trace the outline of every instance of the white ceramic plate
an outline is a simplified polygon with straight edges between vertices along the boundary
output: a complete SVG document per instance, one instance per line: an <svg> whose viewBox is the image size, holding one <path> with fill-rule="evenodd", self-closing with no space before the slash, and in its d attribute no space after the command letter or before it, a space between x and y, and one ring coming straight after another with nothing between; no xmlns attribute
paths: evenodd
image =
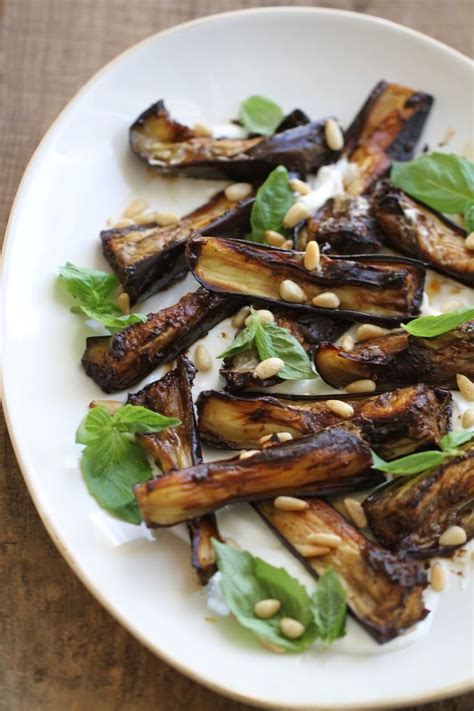
<svg viewBox="0 0 474 711"><path fill-rule="evenodd" d="M141 529L117 522L102 512L88 495L78 470L79 447L74 444L74 431L89 401L100 393L83 372L79 362L88 328L69 312L53 286L57 267L68 260L83 266L103 266L97 235L110 216L117 216L134 195L147 196L156 208L182 213L204 201L216 188L215 182L150 180L143 166L127 152L127 129L132 119L156 99L165 96L173 112L192 122L200 118L215 124L235 115L240 99L257 92L271 96L287 110L299 105L313 117L336 114L346 125L377 80L387 78L433 93L437 101L423 139L433 146L453 127L452 150L465 151L472 125L468 97L472 95L470 63L465 57L430 39L396 25L362 15L320 9L272 8L220 15L183 25L142 42L109 64L69 104L44 139L29 166L18 193L9 226L4 262L3 325L5 402L11 436L28 486L48 531L75 572L104 606L147 646L184 673L218 691L255 704L283 708L379 708L432 699L468 690L472 674L472 610L469 593L455 578L443 596L428 634L401 651L378 655L341 649L281 657L268 653L242 633L233 634L233 624L209 624L204 599L190 574L187 546L169 531L160 532L157 541ZM182 284L147 302L148 310L174 303L187 286ZM279 555L276 544L266 538L264 555L272 560ZM247 542L251 544L256 522L248 516Z"/></svg>

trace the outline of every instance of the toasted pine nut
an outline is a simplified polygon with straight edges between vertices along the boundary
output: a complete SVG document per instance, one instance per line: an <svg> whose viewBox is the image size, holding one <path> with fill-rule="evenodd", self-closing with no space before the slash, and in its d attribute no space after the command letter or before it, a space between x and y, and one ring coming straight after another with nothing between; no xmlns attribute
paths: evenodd
<svg viewBox="0 0 474 711"><path fill-rule="evenodd" d="M212 360L210 355L207 349L203 344L199 344L195 350L194 357L194 361L197 368L199 372L205 372L211 370L212 366Z"/></svg>
<svg viewBox="0 0 474 711"><path fill-rule="evenodd" d="M88 407L93 408L98 407L102 407L108 410L112 414L114 413L123 406L123 402L112 400L103 400L99 399L97 400L93 400Z"/></svg>
<svg viewBox="0 0 474 711"><path fill-rule="evenodd" d="M291 188L295 192L297 192L302 195L308 195L311 191L311 187L305 182L299 179L295 178L288 181Z"/></svg>
<svg viewBox="0 0 474 711"><path fill-rule="evenodd" d="M308 558L317 557L325 555L330 552L330 548L327 546L323 546L304 544L293 544L298 553L303 557Z"/></svg>
<svg viewBox="0 0 474 711"><path fill-rule="evenodd" d="M474 409L470 408L472 409L468 409L463 413L462 418L462 424L463 428L468 429L474 426Z"/></svg>
<svg viewBox="0 0 474 711"><path fill-rule="evenodd" d="M313 298L312 303L315 306L323 308L338 308L340 304L340 299L335 293L331 292L324 292Z"/></svg>
<svg viewBox="0 0 474 711"><path fill-rule="evenodd" d="M454 525L447 528L442 534L439 539L439 544L443 546L457 546L462 545L466 542L467 538L466 532L461 526Z"/></svg>
<svg viewBox="0 0 474 711"><path fill-rule="evenodd" d="M258 636L258 640L262 646L271 651L278 654L284 654L286 650L282 647L272 643L265 639Z"/></svg>
<svg viewBox="0 0 474 711"><path fill-rule="evenodd" d="M124 210L123 215L126 218L134 218L138 215L145 211L149 204L147 200L141 198L137 198L130 202Z"/></svg>
<svg viewBox="0 0 474 711"><path fill-rule="evenodd" d="M271 230L266 230L264 234L264 238L266 243L272 246L279 247L285 242L285 237L278 232Z"/></svg>
<svg viewBox="0 0 474 711"><path fill-rule="evenodd" d="M327 400L325 404L332 412L346 419L352 417L354 414L354 408L350 404L343 401L334 399L335 400Z"/></svg>
<svg viewBox="0 0 474 711"><path fill-rule="evenodd" d="M441 592L445 588L447 580L446 579L446 572L444 566L439 562L435 562L431 568L430 583L433 590L437 592Z"/></svg>
<svg viewBox="0 0 474 711"><path fill-rule="evenodd" d="M354 346L354 339L349 335L345 335L342 339L341 343L341 347L344 352L349 352L353 350Z"/></svg>
<svg viewBox="0 0 474 711"><path fill-rule="evenodd" d="M288 302L293 303L303 303L306 299L306 295L302 288L291 280L285 278L280 284L279 292L282 299Z"/></svg>
<svg viewBox="0 0 474 711"><path fill-rule="evenodd" d="M273 504L276 509L282 511L300 511L308 509L309 505L307 501L295 497L287 496L279 496L274 499Z"/></svg>
<svg viewBox="0 0 474 711"><path fill-rule="evenodd" d="M308 543L314 544L331 548L337 548L342 542L342 538L336 534L320 532L321 533L311 533L308 537Z"/></svg>
<svg viewBox="0 0 474 711"><path fill-rule="evenodd" d="M255 369L254 372L255 377L264 380L274 377L284 366L284 362L282 359L275 357L271 357L260 362Z"/></svg>
<svg viewBox="0 0 474 711"><path fill-rule="evenodd" d="M331 150L338 151L342 149L344 145L344 137L341 129L337 122L334 119L330 118L326 120L324 130L326 143Z"/></svg>
<svg viewBox="0 0 474 711"><path fill-rule="evenodd" d="M469 250L470 251L474 251L474 232L471 232L467 237L465 240L464 244L465 248Z"/></svg>
<svg viewBox="0 0 474 711"><path fill-rule="evenodd" d="M351 498L345 498L344 503L346 510L354 524L359 528L365 528L367 525L367 520L365 512L360 502L355 499Z"/></svg>
<svg viewBox="0 0 474 711"><path fill-rule="evenodd" d="M127 292L122 292L118 295L117 302L118 307L124 315L130 313L130 298Z"/></svg>
<svg viewBox="0 0 474 711"><path fill-rule="evenodd" d="M242 328L244 324L246 319L250 313L250 306L243 306L233 317L231 321L232 326L236 328Z"/></svg>
<svg viewBox="0 0 474 711"><path fill-rule="evenodd" d="M320 252L319 245L316 241L312 240L308 242L304 255L304 265L307 270L311 271L315 270L319 267L320 261Z"/></svg>
<svg viewBox="0 0 474 711"><path fill-rule="evenodd" d="M281 606L281 602L279 600L270 598L268 599L261 600L254 604L254 614L258 617L262 619L267 619L273 616L280 610Z"/></svg>
<svg viewBox="0 0 474 711"><path fill-rule="evenodd" d="M235 183L226 187L224 191L225 197L230 201L234 202L238 202L245 199L251 195L253 189L251 184L242 182L243 183Z"/></svg>
<svg viewBox="0 0 474 711"><path fill-rule="evenodd" d="M449 313L453 311L457 310L463 307L464 306L464 302L462 300L458 299L453 299L444 303L441 307L441 312L444 313Z"/></svg>
<svg viewBox="0 0 474 711"><path fill-rule="evenodd" d="M123 218L118 221L112 224L113 229L120 229L131 226L132 225L137 223L135 221L130 218Z"/></svg>
<svg viewBox="0 0 474 711"><path fill-rule="evenodd" d="M283 442L293 440L293 436L291 433L287 432L280 432L276 433L276 435L277 439L278 437L279 442Z"/></svg>
<svg viewBox="0 0 474 711"><path fill-rule="evenodd" d="M269 310L265 309L256 310L256 314L260 322L265 323L273 323L275 320L273 313ZM245 320L245 325L248 326L251 321L251 316L247 316Z"/></svg>
<svg viewBox="0 0 474 711"><path fill-rule="evenodd" d="M259 443L263 445L264 444L268 442L273 438L274 434L272 433L273 434L268 434L263 436L259 438Z"/></svg>
<svg viewBox="0 0 474 711"><path fill-rule="evenodd" d="M285 215L283 219L283 224L285 228L291 228L295 226L300 222L310 217L311 213L308 207L304 203L297 201L291 206Z"/></svg>
<svg viewBox="0 0 474 711"><path fill-rule="evenodd" d="M362 324L357 328L356 333L357 340L363 340L384 335L386 333L385 329L373 324Z"/></svg>
<svg viewBox="0 0 474 711"><path fill-rule="evenodd" d="M281 246L282 249L290 250L293 249L294 244L292 239L287 239L289 240L285 240Z"/></svg>
<svg viewBox="0 0 474 711"><path fill-rule="evenodd" d="M206 125L205 123L199 121L194 124L193 129L197 137L212 137L212 132L211 128Z"/></svg>
<svg viewBox="0 0 474 711"><path fill-rule="evenodd" d="M353 382L346 386L345 390L349 393L359 393L374 392L376 388L376 384L373 380L369 379L362 379Z"/></svg>
<svg viewBox="0 0 474 711"><path fill-rule="evenodd" d="M140 225L144 225L157 222L156 221L155 217L155 213L151 212L145 212L138 215L135 219L135 224Z"/></svg>
<svg viewBox="0 0 474 711"><path fill-rule="evenodd" d="M284 617L281 621L279 626L281 631L284 636L290 639L298 639L304 634L305 630L305 626L300 622L292 618L288 618Z"/></svg>
<svg viewBox="0 0 474 711"><path fill-rule="evenodd" d="M239 456L239 460L244 460L248 458L253 457L254 455L259 453L259 450L248 450L241 452Z"/></svg>
<svg viewBox="0 0 474 711"><path fill-rule="evenodd" d="M162 212L157 211L153 213L154 221L160 226L168 226L179 223L180 219L176 214L172 213Z"/></svg>
<svg viewBox="0 0 474 711"><path fill-rule="evenodd" d="M468 377L462 374L456 374L456 381L459 389L464 398L469 401L474 401L474 382L469 379Z"/></svg>

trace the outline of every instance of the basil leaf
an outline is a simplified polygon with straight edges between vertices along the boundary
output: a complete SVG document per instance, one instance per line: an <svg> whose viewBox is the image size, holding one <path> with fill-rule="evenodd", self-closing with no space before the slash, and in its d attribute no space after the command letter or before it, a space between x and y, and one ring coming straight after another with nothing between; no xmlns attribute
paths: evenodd
<svg viewBox="0 0 474 711"><path fill-rule="evenodd" d="M253 318L251 321L250 325L246 327L235 337L233 342L229 348L216 357L221 358L229 358L252 348L254 342L257 325L257 319Z"/></svg>
<svg viewBox="0 0 474 711"><path fill-rule="evenodd" d="M255 342L260 359L263 360L270 357L279 357L284 361L285 365L278 373L278 377L287 380L313 379L317 377L314 367L304 349L297 339L292 335L288 329L280 327L273 323L262 323L258 322Z"/></svg>
<svg viewBox="0 0 474 711"><path fill-rule="evenodd" d="M118 315L112 315L116 312L111 308L112 313L101 313L101 311L97 311L81 305L78 310L89 319L96 321L104 325L111 334L118 332L131 325L137 323L144 323L147 319L146 315L135 313L122 315L117 306Z"/></svg>
<svg viewBox="0 0 474 711"><path fill-rule="evenodd" d="M386 461L381 458L377 454L374 450L371 450L372 460L372 467L376 469L380 469L380 466L386 464Z"/></svg>
<svg viewBox="0 0 474 711"><path fill-rule="evenodd" d="M401 475L416 474L443 463L447 456L446 452L430 450L409 455L390 462L376 463L374 461L373 467L381 471L395 475Z"/></svg>
<svg viewBox="0 0 474 711"><path fill-rule="evenodd" d="M141 406L137 406L126 404L117 410L112 417L112 426L120 432L137 433L145 433L158 432L169 427L181 425L180 419L165 416Z"/></svg>
<svg viewBox="0 0 474 711"><path fill-rule="evenodd" d="M474 318L474 307L465 306L452 312L435 316L423 316L413 320L407 324L402 324L402 328L412 335L420 337L431 338L437 336L454 329L460 325Z"/></svg>
<svg viewBox="0 0 474 711"><path fill-rule="evenodd" d="M346 597L346 592L332 568L328 567L318 581L316 589L313 596L314 608L314 619L319 633L319 637L327 644L345 635L345 623L347 610Z"/></svg>
<svg viewBox="0 0 474 711"><path fill-rule="evenodd" d="M90 409L86 416L82 420L76 434L76 443L87 445L92 443L101 438L112 429L112 415L104 406L98 406Z"/></svg>
<svg viewBox="0 0 474 711"><path fill-rule="evenodd" d="M423 155L412 161L404 162L394 162L391 171L391 180L396 186L401 188L408 194L435 209L447 213L462 213L474 205L474 163L463 157L452 154L435 152L428 155Z"/></svg>
<svg viewBox="0 0 474 711"><path fill-rule="evenodd" d="M474 203L465 209L464 214L464 221L466 232L470 233L474 231Z"/></svg>
<svg viewBox="0 0 474 711"><path fill-rule="evenodd" d="M250 220L251 226L251 232L249 239L256 242L263 243L265 230L272 230L285 233L283 226L283 218L294 202L294 194L289 184L288 171L284 166L278 166L269 175L257 192L252 208Z"/></svg>
<svg viewBox="0 0 474 711"><path fill-rule="evenodd" d="M451 453L459 446L471 440L474 436L474 431L469 431L457 430L449 433L441 438L439 442L439 445L443 451Z"/></svg>
<svg viewBox="0 0 474 711"><path fill-rule="evenodd" d="M263 96L257 95L249 97L241 103L239 114L239 119L246 129L251 133L263 135L272 135L282 120L284 115L282 109L273 101Z"/></svg>

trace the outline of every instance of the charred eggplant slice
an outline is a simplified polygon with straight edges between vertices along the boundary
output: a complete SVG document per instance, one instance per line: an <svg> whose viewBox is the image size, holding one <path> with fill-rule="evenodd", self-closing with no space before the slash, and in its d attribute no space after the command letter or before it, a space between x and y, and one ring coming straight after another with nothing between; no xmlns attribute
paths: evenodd
<svg viewBox="0 0 474 711"><path fill-rule="evenodd" d="M248 230L253 198L248 198L240 203L230 202L221 191L211 198L208 202L187 215L177 224L161 227L154 223L118 228L102 231L100 235L104 255L117 276L124 290L129 296L132 304L168 287L173 282L184 277L188 270L184 255L185 242L193 232L204 232L208 235L221 234L227 237L243 238Z"/></svg>
<svg viewBox="0 0 474 711"><path fill-rule="evenodd" d="M330 410L326 404L327 397L316 397L257 395L238 397L215 391L205 391L200 394L197 403L199 419L199 430L202 440L211 446L235 449L253 449L260 446L260 437L281 432L290 432L296 439L343 422L343 418ZM417 385L377 395L365 396L344 396L340 398L352 405L354 412L351 422L359 427L363 435L379 455L386 459L393 459L437 443L449 428L451 412L451 396L449 391L431 388L425 385Z"/></svg>
<svg viewBox="0 0 474 711"><path fill-rule="evenodd" d="M389 245L406 254L422 259L435 269L450 276L467 285L474 286L474 254L465 247L466 232L449 220L408 196L399 189L385 182L374 194L372 202L373 214Z"/></svg>
<svg viewBox="0 0 474 711"><path fill-rule="evenodd" d="M143 518L149 526L168 526L207 514L228 504L243 501L255 501L271 498L284 493L313 495L335 493L378 483L380 479L378 473L370 469L371 461L370 448L360 435L358 428L347 424L328 429L300 440L293 441L266 449L246 459L233 459L203 464L171 473L165 477L153 479L135 488L135 493Z"/></svg>
<svg viewBox="0 0 474 711"><path fill-rule="evenodd" d="M303 254L265 246L240 240L227 240L218 238L194 237L188 241L186 249L187 259L194 276L204 286L212 291L255 298L297 309L338 317L375 322L392 325L418 314L423 291L425 270L419 262L402 258L374 256L360 256L352 258L322 256L320 267L313 271L305 270ZM280 295L280 286L283 280L289 280L301 287L305 295L305 302L297 304L285 302ZM334 292L340 300L340 308L330 309L312 306L313 298L327 291Z"/></svg>
<svg viewBox="0 0 474 711"><path fill-rule="evenodd" d="M424 607L422 592L427 584L426 576L415 562L399 557L368 540L329 504L319 499L307 500L309 508L303 511L293 512L277 510L271 502L259 503L255 508L264 520L290 551L299 559L312 575L317 577L323 573L328 566L332 567L347 592L347 603L353 615L376 641L382 644L396 637L426 617L428 612ZM316 533L335 533L341 540L339 547L329 548L325 555L309 558L302 557L298 551L298 545L306 543L310 535Z"/></svg>
<svg viewBox="0 0 474 711"><path fill-rule="evenodd" d="M153 314L149 314L146 322L132 325L110 337L92 337L87 339L85 352L82 359L82 363L87 374L107 393L122 390L134 385L159 365L172 360L205 334L215 325L239 308L239 304L227 298L201 288L194 292L184 295L177 304Z"/></svg>
<svg viewBox="0 0 474 711"><path fill-rule="evenodd" d="M379 488L366 499L363 504L372 532L380 543L390 549L399 549L415 557L448 556L452 555L458 547L441 545L439 541L440 535L450 526L459 524L466 532L468 539L474 537L474 443L472 442L462 447L462 454L454 456L440 466L410 478L400 477L386 486Z"/></svg>
<svg viewBox="0 0 474 711"><path fill-rule="evenodd" d="M170 417L176 417L182 421L180 426L152 434L136 435L139 441L155 460L165 474L175 469L193 466L202 462L201 449L196 426L191 389L196 372L194 365L185 356L179 356L176 368L157 381L147 386L138 393L129 395L128 404L141 405L151 410ZM216 571L216 560L211 538L220 539L217 522L213 513L205 517L189 522L188 527L191 543L192 563L201 584L205 585Z"/></svg>
<svg viewBox="0 0 474 711"><path fill-rule="evenodd" d="M161 99L140 115L130 128L130 144L132 151L154 168L165 174L185 176L195 178L260 181L264 179L275 166L284 165L290 170L303 174L316 171L324 163L334 159L338 154L328 149L324 136L324 121L304 123L293 118L289 119L288 124L299 124L268 137L259 136L243 139L200 137L191 129L172 119Z"/></svg>
<svg viewBox="0 0 474 711"><path fill-rule="evenodd" d="M434 338L424 338L412 336L401 329L382 336L365 340L357 343L352 351L346 352L332 343L324 343L316 350L315 363L318 372L327 383L336 388L343 388L354 381L367 378L375 381L378 389L388 390L396 387L415 384L420 382L457 390L456 374L461 373L472 379L474 375L474 321L470 321L453 330Z"/></svg>

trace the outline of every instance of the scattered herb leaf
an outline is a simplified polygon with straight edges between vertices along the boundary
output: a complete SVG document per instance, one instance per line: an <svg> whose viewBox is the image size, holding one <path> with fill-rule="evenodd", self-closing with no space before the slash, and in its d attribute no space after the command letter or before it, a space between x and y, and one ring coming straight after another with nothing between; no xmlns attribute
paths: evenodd
<svg viewBox="0 0 474 711"><path fill-rule="evenodd" d="M462 324L474 318L474 307L465 306L452 312L435 316L423 316L413 320L407 324L402 324L402 328L412 335L420 337L431 338L440 335L456 328Z"/></svg>
<svg viewBox="0 0 474 711"><path fill-rule="evenodd" d="M282 109L273 101L263 96L255 95L247 98L241 104L239 114L239 119L246 129L251 133L262 135L272 135L282 120L284 115Z"/></svg>
<svg viewBox="0 0 474 711"><path fill-rule="evenodd" d="M439 445L443 451L448 452L451 454L455 452L458 447L466 443L471 440L474 436L474 431L456 430L458 431L453 431L442 437L439 442Z"/></svg>
<svg viewBox="0 0 474 711"><path fill-rule="evenodd" d="M465 209L464 214L464 220L465 228L468 233L472 233L474 230L474 203Z"/></svg>
<svg viewBox="0 0 474 711"><path fill-rule="evenodd" d="M249 239L256 242L263 243L265 230L272 230L286 235L286 231L283 227L283 220L285 215L294 202L294 195L289 183L288 171L284 166L277 166L270 174L258 190L252 208L250 220L251 226L251 232Z"/></svg>
<svg viewBox="0 0 474 711"><path fill-rule="evenodd" d="M321 640L327 644L345 635L345 624L347 608L346 601L346 593L336 574L331 567L328 567L318 581L315 592L313 596L313 606L314 618Z"/></svg>

